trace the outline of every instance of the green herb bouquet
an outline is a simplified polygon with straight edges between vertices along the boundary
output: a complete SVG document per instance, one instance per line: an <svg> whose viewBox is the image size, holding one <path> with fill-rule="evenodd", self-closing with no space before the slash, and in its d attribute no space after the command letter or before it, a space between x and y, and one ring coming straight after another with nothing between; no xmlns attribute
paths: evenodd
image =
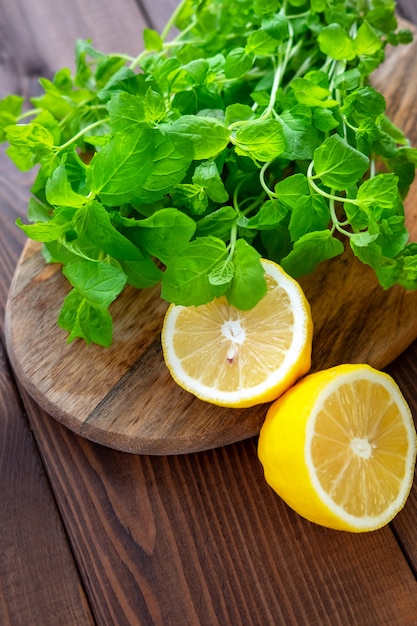
<svg viewBox="0 0 417 626"><path fill-rule="evenodd" d="M21 171L37 168L28 209L28 224L18 223L28 237L42 243L46 261L59 263L72 288L64 302L57 323L69 333L69 342L76 337L108 347L112 340L112 318L108 308L128 284L140 289L161 283L161 298L180 305L201 305L223 294L238 309L251 309L267 291L260 257L273 259L295 278L312 272L319 263L341 254L347 244L359 259L373 268L383 289L397 283L411 289L417 287L417 244L408 241L403 202L415 174L417 152L386 114L386 101L371 85L369 76L384 60L386 46L410 43L411 32L398 29L394 0L182 0L162 34L148 28L143 31L143 50L137 58L98 52L89 40L76 42L75 72L62 68L51 80L41 79L42 95L32 98L30 111L19 96L13 94L0 101L0 134L9 156Z"/></svg>

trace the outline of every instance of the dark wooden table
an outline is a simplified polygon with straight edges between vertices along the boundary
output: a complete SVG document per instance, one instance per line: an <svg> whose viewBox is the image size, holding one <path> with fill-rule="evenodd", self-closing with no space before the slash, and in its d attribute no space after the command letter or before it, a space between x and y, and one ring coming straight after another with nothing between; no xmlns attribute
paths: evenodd
<svg viewBox="0 0 417 626"><path fill-rule="evenodd" d="M32 174L19 174L1 151L0 160L0 380L0 626L85 626L89 625L230 626L316 625L321 626L401 626L417 624L417 487L416 483L405 508L389 526L370 534L356 535L332 531L306 522L286 507L265 483L257 457L255 439L203 453L168 457L131 455L99 446L75 435L42 411L27 395L13 375L5 352L3 314L10 283L25 237L14 224L16 217L25 215ZM75 38L91 38L98 49L136 54L142 45L141 32L145 24L161 28L177 0L142 1L128 0L0 0L0 98L12 92L29 96L38 93L38 76L51 77L55 70L72 64ZM417 416L417 342L389 367ZM414 0L400 4L411 19L415 13ZM417 73L413 78L417 95ZM417 111L414 98L414 123Z"/></svg>

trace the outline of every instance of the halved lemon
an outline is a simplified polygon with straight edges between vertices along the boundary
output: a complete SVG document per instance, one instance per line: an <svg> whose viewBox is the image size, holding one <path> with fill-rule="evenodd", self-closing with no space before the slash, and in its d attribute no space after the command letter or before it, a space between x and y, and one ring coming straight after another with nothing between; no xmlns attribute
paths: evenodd
<svg viewBox="0 0 417 626"><path fill-rule="evenodd" d="M242 311L230 305L223 296L205 305L188 307L172 304L167 310L161 336L165 362L174 380L182 387L202 400L221 406L236 407L247 407L273 400L311 368L312 324L310 307L299 284L285 273L280 266L270 260L262 260L267 284L267 293L257 305L248 311Z"/></svg>
<svg viewBox="0 0 417 626"><path fill-rule="evenodd" d="M293 509L308 520L331 528L355 532L375 530L389 523L404 505L412 485L416 455L416 433L409 407L392 377L367 365L341 365L308 375L284 394L270 407L259 436L258 453L268 483Z"/></svg>

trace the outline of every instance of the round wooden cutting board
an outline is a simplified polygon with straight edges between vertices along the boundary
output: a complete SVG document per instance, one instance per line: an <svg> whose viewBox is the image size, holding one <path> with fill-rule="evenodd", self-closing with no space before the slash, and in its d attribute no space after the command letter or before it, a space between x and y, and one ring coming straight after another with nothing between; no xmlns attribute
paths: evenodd
<svg viewBox="0 0 417 626"><path fill-rule="evenodd" d="M70 344L66 344L67 334L56 325L58 312L69 287L58 265L45 265L38 243L28 242L16 270L6 309L6 337L8 352L17 376L39 405L59 421L79 434L99 443L129 452L149 454L180 454L228 444L257 434L265 417L267 405L246 409L227 409L202 402L183 390L172 380L163 360L160 342L160 333L166 306L156 289L140 291L128 288L113 305L111 310L115 324L113 345L107 349L77 340ZM405 349L417 335L417 292L408 292L396 287L384 292L378 285L372 271L346 253L341 257L322 264L314 274L300 281L312 308L314 330L312 370L322 369L343 362L365 362L382 369Z"/></svg>
<svg viewBox="0 0 417 626"><path fill-rule="evenodd" d="M98 443L128 452L148 454L178 454L198 451L224 445L250 437L258 433L265 417L267 405L246 409L227 409L204 403L178 387L171 377L164 363L160 343L160 334L166 303L161 300L157 289L140 291L128 288L111 307L114 320L114 343L107 349L77 341L67 345L67 334L56 326L57 315L69 287L58 266L45 264L38 244L28 241L15 273L6 309L6 339L9 356L19 379L38 404L60 422L77 433ZM339 363L365 362L381 369L402 352L417 336L417 292L408 292L398 287L385 291L378 285L373 272L347 252L342 256L322 264L314 274L300 280L312 308L314 330L312 370L322 369ZM376 74L375 82L388 98L390 118L417 144L417 132L415 94L417 79L415 60L416 49L414 45L395 50ZM406 215L411 239L417 242L417 188L415 184L406 199Z"/></svg>

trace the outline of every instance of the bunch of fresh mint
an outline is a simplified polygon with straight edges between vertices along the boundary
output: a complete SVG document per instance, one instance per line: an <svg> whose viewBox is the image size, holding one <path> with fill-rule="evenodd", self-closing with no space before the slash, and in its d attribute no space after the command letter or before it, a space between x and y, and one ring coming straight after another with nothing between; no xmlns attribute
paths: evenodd
<svg viewBox="0 0 417 626"><path fill-rule="evenodd" d="M294 278L312 272L317 264L340 254L346 242L363 262L373 267L384 289L398 282L408 288L417 287L417 244L409 243L402 202L415 175L417 150L410 147L402 132L386 117L384 97L371 86L368 78L384 59L386 45L409 43L412 33L398 29L392 0L183 0L162 34L148 28L144 32L144 50L135 60L123 54L104 55L83 39L76 44L76 70L60 69L52 80L41 79L43 95L31 99L33 109L23 112L23 99L13 94L0 102L0 136L10 144L6 152L21 171L38 166L28 211L29 225L18 222L29 238L42 242L46 261L63 263L63 273L73 288L64 301L58 322L70 335L106 346L112 341L112 318L108 308L128 284L143 289L161 282L161 297L176 304L199 305L223 294L236 307L249 310L267 291L260 257L275 260ZM169 40L173 25L179 34Z"/></svg>

